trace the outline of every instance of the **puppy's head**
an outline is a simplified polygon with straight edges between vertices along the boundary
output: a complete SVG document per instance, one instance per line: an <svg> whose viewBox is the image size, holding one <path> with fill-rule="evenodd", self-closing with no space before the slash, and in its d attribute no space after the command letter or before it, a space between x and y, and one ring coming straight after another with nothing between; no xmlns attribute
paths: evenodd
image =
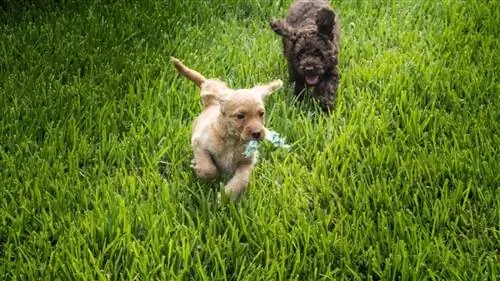
<svg viewBox="0 0 500 281"><path fill-rule="evenodd" d="M274 20L270 22L270 26L276 33L293 43L292 51L291 55L294 62L294 67L297 72L308 85L312 86L317 84L330 66L328 64L328 59L332 54L333 30L335 23L335 13L329 9L323 8L317 12L314 27L298 28L294 28L282 20Z"/></svg>
<svg viewBox="0 0 500 281"><path fill-rule="evenodd" d="M252 140L262 140L265 136L265 111L264 102L265 98L283 86L281 80L276 80L268 84L256 86L249 89L243 89L233 90L223 95L219 100L222 120L223 125L227 133L245 142Z"/></svg>

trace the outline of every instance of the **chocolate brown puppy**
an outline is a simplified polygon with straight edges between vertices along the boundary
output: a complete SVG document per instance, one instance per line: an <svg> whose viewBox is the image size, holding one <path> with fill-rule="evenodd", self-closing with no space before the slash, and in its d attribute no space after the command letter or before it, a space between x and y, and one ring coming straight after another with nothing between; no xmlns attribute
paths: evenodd
<svg viewBox="0 0 500 281"><path fill-rule="evenodd" d="M295 93L300 99L306 86L315 87L311 95L317 99L323 110L328 111L334 106L335 99L340 77L338 68L339 58L340 24L339 17L334 13L327 0L297 0L290 6L286 20L272 20L269 25L276 33L282 36L284 47L284 54L287 60L290 80L295 82Z"/></svg>

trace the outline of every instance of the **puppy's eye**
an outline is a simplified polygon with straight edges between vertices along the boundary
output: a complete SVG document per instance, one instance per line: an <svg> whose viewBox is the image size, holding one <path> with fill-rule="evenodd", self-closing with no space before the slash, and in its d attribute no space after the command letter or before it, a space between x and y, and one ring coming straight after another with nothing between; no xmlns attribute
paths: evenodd
<svg viewBox="0 0 500 281"><path fill-rule="evenodd" d="M265 113L266 112L260 112L259 115L261 117L263 117Z"/></svg>
<svg viewBox="0 0 500 281"><path fill-rule="evenodd" d="M245 117L243 113L239 113L236 115L237 119L241 119L240 120L244 118Z"/></svg>

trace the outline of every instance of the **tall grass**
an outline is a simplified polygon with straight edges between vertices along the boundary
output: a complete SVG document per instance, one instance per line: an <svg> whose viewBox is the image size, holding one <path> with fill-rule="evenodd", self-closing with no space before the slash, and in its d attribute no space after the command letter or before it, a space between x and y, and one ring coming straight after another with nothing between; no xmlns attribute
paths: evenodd
<svg viewBox="0 0 500 281"><path fill-rule="evenodd" d="M266 25L271 17L284 17L290 1L65 1L2 1L0 11L0 280L485 280L497 280L500 272L499 119L499 50L498 27L500 12L496 1L341 1L334 3L342 22L341 59L341 81L335 113L325 117L313 102L295 103L290 83L268 99L268 126L284 135L293 147L287 151L264 146L248 192L239 204L216 205L215 194L221 185L198 181L190 169L190 124L201 108L196 86L176 74L168 59L172 54L208 76L221 78L233 87L247 87L277 78L288 79L280 39Z"/></svg>

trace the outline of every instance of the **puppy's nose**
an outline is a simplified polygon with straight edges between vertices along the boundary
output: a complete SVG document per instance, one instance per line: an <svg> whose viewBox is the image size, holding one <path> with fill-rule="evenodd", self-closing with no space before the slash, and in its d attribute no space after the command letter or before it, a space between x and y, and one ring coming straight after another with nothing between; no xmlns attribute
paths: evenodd
<svg viewBox="0 0 500 281"><path fill-rule="evenodd" d="M261 135L261 131L253 131L252 133L252 137L255 139L260 139Z"/></svg>

